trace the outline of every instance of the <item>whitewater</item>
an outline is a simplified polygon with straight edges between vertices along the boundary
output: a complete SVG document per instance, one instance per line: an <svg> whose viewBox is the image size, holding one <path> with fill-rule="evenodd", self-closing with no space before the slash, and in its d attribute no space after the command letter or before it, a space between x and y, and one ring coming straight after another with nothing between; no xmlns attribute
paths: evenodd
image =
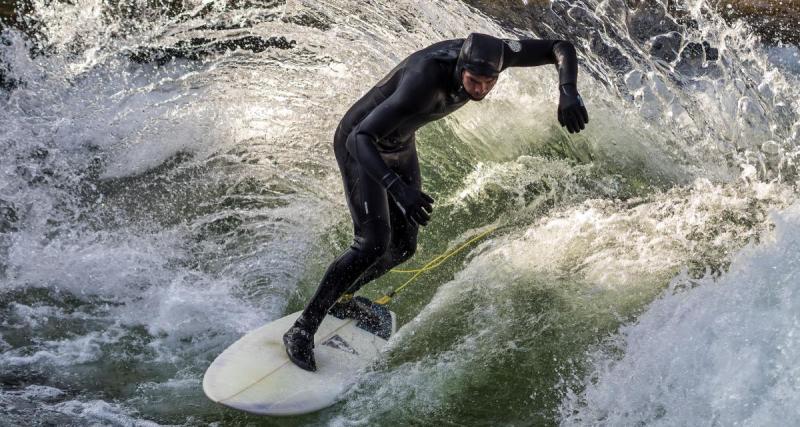
<svg viewBox="0 0 800 427"><path fill-rule="evenodd" d="M155 6L145 0L52 2L35 0L29 18L31 31L3 28L0 42L0 307L0 425L134 425L788 425L800 423L799 343L800 211L796 191L800 134L800 59L796 45L766 45L743 22L726 22L706 0L627 2L620 0L556 0L538 12L535 28L509 28L462 1L253 1L189 0ZM506 71L488 98L420 130L417 137L424 187L437 201L431 224L421 232L418 252L406 266L415 267L489 229L498 230L419 279L392 303L400 327L383 356L334 407L302 417L259 418L215 405L202 395L201 377L213 358L246 332L304 306L329 262L350 243L352 229L332 148L334 129L347 108L408 53L442 39L464 37L472 30L507 37L564 38L575 43L581 61L578 85L591 119L586 131L572 136L557 125L557 74L551 66ZM406 275L391 273L361 291L374 299L405 281Z"/></svg>

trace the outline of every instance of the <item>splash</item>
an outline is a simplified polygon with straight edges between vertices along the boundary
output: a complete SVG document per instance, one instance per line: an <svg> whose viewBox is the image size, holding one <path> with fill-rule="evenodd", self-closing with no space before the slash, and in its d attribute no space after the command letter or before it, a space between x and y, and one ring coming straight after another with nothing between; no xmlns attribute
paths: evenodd
<svg viewBox="0 0 800 427"><path fill-rule="evenodd" d="M720 277L709 276L693 279L684 273L674 277L667 293L656 301L633 323L624 327L613 341L614 349L601 351L594 355L594 368L585 382L585 390L569 394L561 406L562 425L627 424L660 425L691 424L701 419L720 424L771 425L795 424L799 421L796 409L798 402L796 365L800 352L795 335L798 324L797 257L800 240L800 206L796 205L770 215L776 226L768 241L749 246L734 258L728 271Z"/></svg>
<svg viewBox="0 0 800 427"><path fill-rule="evenodd" d="M371 3L348 1L174 2L157 9L143 1L99 2L88 0L69 3L34 2L35 38L6 29L0 49L4 83L0 167L0 398L23 409L6 413L13 422L173 424L265 422L215 407L202 396L198 381L211 360L246 331L304 305L329 260L350 241L350 226L331 149L332 130L349 105L405 55L434 41L478 31L507 36L570 37L581 53L580 89L590 108L591 128L577 136L564 133L555 120L557 78L550 67L508 70L490 97L420 131L418 141L425 186L439 201L433 222L422 235L415 261L423 262L487 226L500 226L493 238L425 276L393 306L403 326L382 363L364 374L362 382L336 407L292 422L300 424L412 424L424 421L526 424L553 424L573 410L590 420L596 408L562 397L571 390L579 397L582 389L567 380L595 369L585 352L636 319L680 271L705 287L728 270L738 249L771 233L767 212L794 204L798 129L797 77L792 71L792 50L767 49L744 24L728 25L701 1L679 2L675 10L656 0L630 7L622 1L552 2L531 31L508 30L458 1ZM388 276L365 291L369 297L398 284L402 278Z"/></svg>

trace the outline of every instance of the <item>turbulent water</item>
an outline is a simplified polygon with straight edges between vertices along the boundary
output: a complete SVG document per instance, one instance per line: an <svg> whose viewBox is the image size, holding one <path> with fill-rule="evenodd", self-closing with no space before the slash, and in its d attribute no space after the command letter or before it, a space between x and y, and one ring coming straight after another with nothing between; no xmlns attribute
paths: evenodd
<svg viewBox="0 0 800 427"><path fill-rule="evenodd" d="M555 1L534 30L508 30L460 1L187 1L157 8L143 0L70 2L34 1L31 36L10 28L2 32L0 114L0 424L138 425L782 425L800 423L798 304L800 209L795 190L800 122L798 48L791 46L765 47L745 24L727 24L701 0L681 0L671 16L657 0L631 8L620 0ZM223 408L205 399L200 384L205 369L220 352L247 331L303 306L330 260L350 242L351 227L331 146L336 123L351 103L407 54L437 40L466 36L471 30L513 37L561 37L574 41L582 58L579 86L592 118L587 131L571 136L556 124L557 76L553 67L509 70L489 97L419 131L418 139L424 185L437 200L433 223L423 231L413 267L493 226L498 231L416 282L392 304L402 325L382 359L333 407L304 417L262 418ZM374 298L406 279L392 272L363 292Z"/></svg>

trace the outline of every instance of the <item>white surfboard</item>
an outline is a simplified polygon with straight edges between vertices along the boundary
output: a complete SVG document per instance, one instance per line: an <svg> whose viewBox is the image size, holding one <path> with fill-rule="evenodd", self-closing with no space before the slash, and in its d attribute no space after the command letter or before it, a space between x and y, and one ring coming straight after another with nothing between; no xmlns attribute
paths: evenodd
<svg viewBox="0 0 800 427"><path fill-rule="evenodd" d="M388 339L396 330L395 314L383 306L373 303L371 307L379 321L369 323L348 318L338 318L332 315L326 316L315 336L315 357L318 371L310 372L298 367L288 359L282 340L283 334L290 328L301 312L293 313L250 332L234 343L216 358L208 368L203 379L203 390L210 399L223 405L252 413L266 415L294 415L312 412L334 404L339 396L355 383L359 371L375 361L386 344Z"/></svg>

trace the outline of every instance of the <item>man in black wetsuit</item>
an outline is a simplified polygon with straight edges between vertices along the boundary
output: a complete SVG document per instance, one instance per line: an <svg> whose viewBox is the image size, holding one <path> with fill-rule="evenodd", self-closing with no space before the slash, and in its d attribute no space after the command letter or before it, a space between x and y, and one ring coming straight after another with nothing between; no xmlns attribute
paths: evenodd
<svg viewBox="0 0 800 427"><path fill-rule="evenodd" d="M439 42L412 54L402 61L348 110L336 129L334 140L334 152L342 175L349 208L354 224L354 242L329 266L316 292L301 315L283 338L288 356L297 366L310 371L317 370L313 354L313 336L326 314L344 294L351 295L364 285L411 257L415 252L419 225L425 226L429 222L433 199L421 191L420 171L415 145L415 131L423 125L446 116L471 100L478 101L484 98L496 83L499 73L507 68L555 64L558 68L560 97L557 118L572 133L580 132L588 121L588 114L577 91L577 58L574 46L569 42L557 40L505 40L474 32L466 38ZM336 304L346 306L344 310L358 311L356 299Z"/></svg>

